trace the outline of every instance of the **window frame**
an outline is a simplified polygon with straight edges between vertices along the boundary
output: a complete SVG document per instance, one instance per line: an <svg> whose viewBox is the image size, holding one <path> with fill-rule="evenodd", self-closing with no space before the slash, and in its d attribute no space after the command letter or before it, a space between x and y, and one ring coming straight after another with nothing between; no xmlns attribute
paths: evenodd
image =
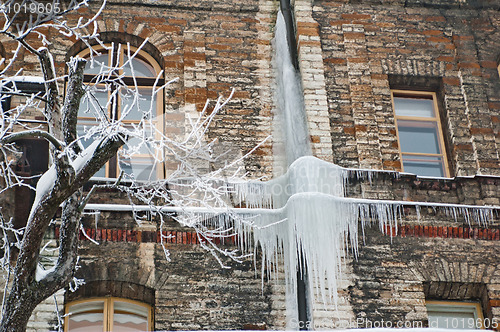
<svg viewBox="0 0 500 332"><path fill-rule="evenodd" d="M104 297L98 297L79 300L72 301L65 304L64 332L71 332L68 328L69 323L70 313L69 309L72 305L85 303L96 302L104 302L103 313L103 332L113 331L113 327L114 319L113 321L114 309L114 302L118 301L123 302L131 303L135 305L141 306L147 309L148 315L147 321L148 323L148 331L153 331L153 324L154 320L153 318L154 312L152 306L145 303L134 300L129 299L110 296Z"/></svg>
<svg viewBox="0 0 500 332"><path fill-rule="evenodd" d="M442 159L443 177L447 178L451 177L449 163L440 116L440 113L435 92L423 91L391 89L391 101L395 122L396 134L398 142L398 147L401 164L401 169L404 173L404 160L403 155L427 157L437 157ZM401 149L401 144L398 121L419 122L423 122L435 124L437 131L438 146L441 152L440 154L403 152ZM421 99L432 100L434 115L433 117L429 117L407 116L397 115L394 98ZM425 176L423 175L415 174L418 176Z"/></svg>
<svg viewBox="0 0 500 332"><path fill-rule="evenodd" d="M103 45L96 45L92 47L92 50L102 54L107 54L108 62L112 66L113 62L116 58L116 52L120 51L119 58L119 66L123 65L127 49L132 54L137 53L136 58L151 66L157 75L162 72L162 68L154 58L142 49L140 51L137 47L123 43L118 43L106 43ZM164 115L164 89L162 88L156 95L156 113L155 130L165 134ZM117 154L105 164L105 178L116 178L120 173L120 167ZM157 77L145 77L137 76L135 79L137 89L152 89L153 84L144 84L144 82L154 82ZM114 107L117 111L115 117L119 118L121 109L120 105L121 101L118 96L118 100L111 102L107 111L108 116L111 116ZM156 173L156 178L151 180L164 179L164 164L157 164ZM78 53L78 56L85 59L90 59L91 48L87 48ZM84 74L84 80L83 81L85 85L94 84L90 81L98 74ZM96 118L78 116L78 121L92 121ZM164 72L158 82L158 86L162 86L165 80ZM132 80L132 76L125 76L121 79L126 83ZM123 124L132 124L138 122L133 120L123 120ZM135 154L135 157L142 158L149 156L145 154ZM113 171L109 168L113 162L115 175L109 174ZM123 68L117 72L117 76L123 74ZM108 91L108 101L110 96L111 91ZM105 86L101 84L97 86Z"/></svg>
<svg viewBox="0 0 500 332"><path fill-rule="evenodd" d="M484 317L481 305L479 302L455 301L425 300L425 304L427 312L427 316L429 317L429 308L437 311L455 313L462 312L469 313L471 312L475 315L474 320L480 323L480 329L485 329L483 322L484 322Z"/></svg>

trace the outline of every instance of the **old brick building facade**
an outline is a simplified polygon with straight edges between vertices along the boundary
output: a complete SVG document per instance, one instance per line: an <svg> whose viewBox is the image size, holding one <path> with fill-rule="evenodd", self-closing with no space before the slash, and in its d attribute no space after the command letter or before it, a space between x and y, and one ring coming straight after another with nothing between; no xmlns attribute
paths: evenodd
<svg viewBox="0 0 500 332"><path fill-rule="evenodd" d="M348 258L339 291L342 300L337 308L309 302L310 328L378 327L384 322L403 327L427 326L431 301L444 301L455 308L460 303L475 303L486 327L500 330L500 76L500 5L494 0L468 0L295 0L293 6L296 28L298 56L308 128L314 156L347 168L385 170L370 177L350 178L347 196L371 199L495 206L492 220L481 225L438 209L408 205L398 228L388 230L392 237L375 228L367 228L357 258ZM187 124L186 114L195 114L202 109L206 99L228 94L234 86L236 94L214 123L208 136L219 139L221 149L230 147L233 154L244 154L273 132L274 83L272 38L279 2L266 0L229 0L213 1L159 0L139 1L109 1L97 24L103 41L139 46L147 38L144 50L164 72L165 79L180 78L166 90L164 104L164 129L172 137L182 137ZM127 212L102 211L97 226L90 216L83 221L90 237L100 242L99 247L82 238L80 277L87 282L75 292L61 292L38 307L30 323L31 330L52 330L57 323L53 302L61 306L92 298L122 298L137 301L151 307L154 330L245 329L292 329L296 327L286 316L285 286L256 276L252 260L242 264L231 263L232 269L223 271L215 260L199 247L191 231L171 223L168 244L173 260L167 263L158 239L155 219L138 225ZM253 178L274 176L276 166L273 142L268 141L247 159L244 166ZM399 117L395 98L414 100L430 100L437 111L432 121ZM405 128L412 127L410 141L432 122L439 152L405 151ZM64 72L66 59L85 50L82 44L51 35L58 70ZM443 171L438 177L417 177L409 171L414 164ZM26 52L18 68L24 67L24 75L37 75L36 59ZM117 192L97 192L96 201L121 202ZM1 41L6 58L15 45L6 39ZM48 237L58 237L55 227ZM176 166L167 164L166 171Z"/></svg>

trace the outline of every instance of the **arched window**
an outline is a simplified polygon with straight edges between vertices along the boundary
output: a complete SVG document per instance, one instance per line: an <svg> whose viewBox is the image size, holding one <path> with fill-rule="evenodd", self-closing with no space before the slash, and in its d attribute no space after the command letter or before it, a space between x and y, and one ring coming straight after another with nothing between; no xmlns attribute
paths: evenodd
<svg viewBox="0 0 500 332"><path fill-rule="evenodd" d="M84 74L84 82L92 89L92 95L87 94L82 100L78 116L78 133L81 137L100 121L107 121L112 122L120 120L131 129L137 126L142 120L146 119L146 135L153 136L162 131L162 123L161 119L162 111L162 93L153 94L154 87L160 87L163 82L156 79L161 70L156 61L148 54L131 46L113 44L101 49L92 49L99 53L93 56L94 61L87 63ZM139 144L139 139L131 139L119 153L117 157L112 158L94 177L117 177L122 170L139 180L153 180L161 177L163 173L162 167L154 162L153 154L160 154L145 143ZM111 67L120 69L114 71L104 79L98 75L104 72L108 72ZM80 53L81 57L90 59L90 48ZM88 138L82 142L85 148L91 144L92 140ZM129 90L125 86L135 89L139 92L139 98ZM131 147L135 147L133 154L126 153Z"/></svg>
<svg viewBox="0 0 500 332"><path fill-rule="evenodd" d="M149 305L136 301L126 299L109 297L103 298L96 298L71 302L65 306L65 321L64 328L65 332L94 332L117 331L123 332L142 331L152 331L152 309Z"/></svg>

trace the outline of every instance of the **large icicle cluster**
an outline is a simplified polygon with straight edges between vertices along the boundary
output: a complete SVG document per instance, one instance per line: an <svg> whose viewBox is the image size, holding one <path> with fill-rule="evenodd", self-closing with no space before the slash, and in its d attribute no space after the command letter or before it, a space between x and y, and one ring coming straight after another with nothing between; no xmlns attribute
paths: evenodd
<svg viewBox="0 0 500 332"><path fill-rule="evenodd" d="M290 298L296 299L297 279L297 271L300 267L300 261L304 262L308 273L311 301L319 300L326 304L337 304L337 283L341 277L343 258L351 252L356 257L358 245L358 228L363 232L366 225L376 222L382 232L386 232L388 228L397 227L398 221L403 215L403 206L414 206L418 213L421 207L430 207L444 212L455 219L462 217L468 222L484 224L493 218L493 211L498 211L499 207L455 205L449 204L401 201L358 199L345 197L345 186L354 172L357 176L371 181L376 171L362 172L343 168L313 157L301 157L294 162L283 176L266 182L251 181L234 184L234 191L244 208L230 210L232 214L242 216L244 220L253 220L250 228L248 223L240 224L236 222L235 228L242 251L260 247L262 254L262 270L274 275L280 264L284 264L287 292ZM219 228L228 227L226 214L222 213L217 215L212 212L204 217L212 223L211 227L216 227L219 219ZM398 173L392 173L397 178Z"/></svg>

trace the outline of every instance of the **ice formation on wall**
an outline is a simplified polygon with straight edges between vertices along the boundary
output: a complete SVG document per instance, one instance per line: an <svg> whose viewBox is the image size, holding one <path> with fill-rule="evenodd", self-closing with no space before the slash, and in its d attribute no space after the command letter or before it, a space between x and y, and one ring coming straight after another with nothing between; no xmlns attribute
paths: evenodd
<svg viewBox="0 0 500 332"><path fill-rule="evenodd" d="M160 213L175 213L188 222L201 221L208 229L221 230L230 230L229 234L235 234L240 250L244 253L261 251L262 262L262 271L275 278L279 267L283 266L287 292L290 299L296 299L297 281L297 270L301 259L305 260L309 279L309 292L312 302L337 303L337 283L341 277L343 258L348 255L357 256L359 232L363 232L368 225L376 224L384 234L389 228L398 227L398 222L404 215L404 207L413 206L418 212L421 207L429 207L446 214L457 221L461 219L471 223L484 225L498 216L499 206L477 206L422 202L360 199L345 197L346 185L351 177L364 178L368 181L381 171L364 171L344 168L307 155L296 160L284 175L266 182L256 181L248 181L229 184L229 193L235 197L238 208L165 206L155 207ZM150 211L152 206L101 204L88 204L85 210L100 211L108 210L117 211ZM295 311L296 302L290 301L288 310ZM395 178L399 175L395 172L390 172Z"/></svg>
<svg viewBox="0 0 500 332"><path fill-rule="evenodd" d="M307 123L300 75L293 66L288 47L285 22L281 10L279 10L275 30L275 36L274 40L275 54L274 60L276 80L276 101L278 109L276 113L283 134L287 163L289 165L301 156L308 156L312 155L309 136L307 128Z"/></svg>

